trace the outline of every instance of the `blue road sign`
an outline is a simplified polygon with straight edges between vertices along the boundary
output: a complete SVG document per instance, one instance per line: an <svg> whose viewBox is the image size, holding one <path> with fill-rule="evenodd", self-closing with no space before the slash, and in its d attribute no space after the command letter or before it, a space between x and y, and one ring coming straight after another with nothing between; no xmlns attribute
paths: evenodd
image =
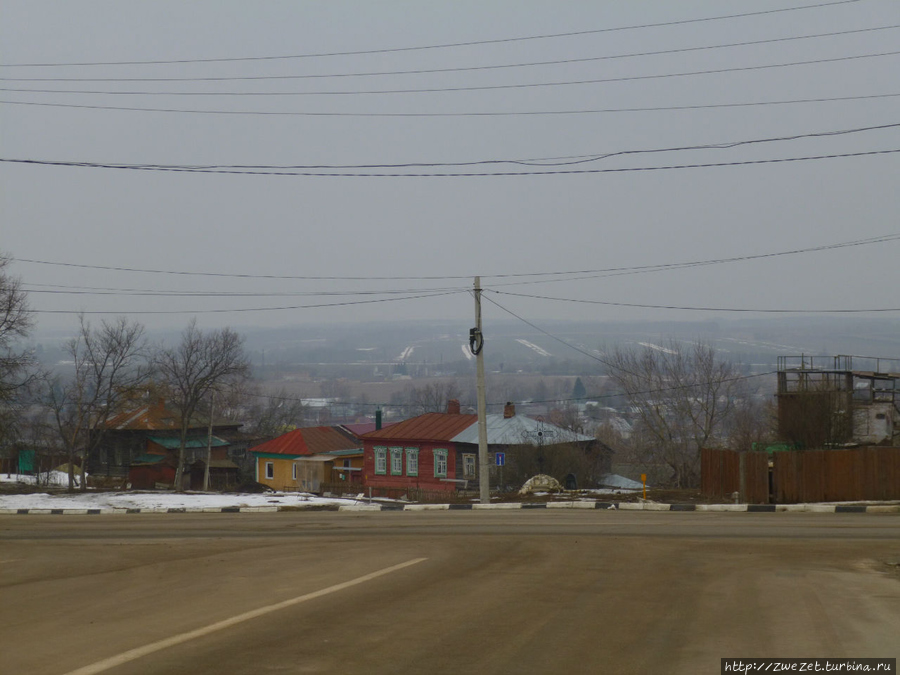
<svg viewBox="0 0 900 675"><path fill-rule="evenodd" d="M504 466L505 462L505 453L501 452L494 453L495 461L495 466Z"/></svg>

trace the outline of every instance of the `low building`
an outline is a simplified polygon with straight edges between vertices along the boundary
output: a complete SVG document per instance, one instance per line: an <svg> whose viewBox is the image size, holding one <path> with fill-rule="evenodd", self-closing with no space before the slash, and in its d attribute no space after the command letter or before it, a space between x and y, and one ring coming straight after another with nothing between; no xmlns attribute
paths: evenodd
<svg viewBox="0 0 900 675"><path fill-rule="evenodd" d="M478 443L478 415L461 413L458 401L449 401L447 413L427 413L363 435L364 457L364 486L387 491L407 490L450 491L479 489ZM493 483L497 485L526 474L543 473L552 467L558 478L570 487L592 482L611 469L611 450L596 439L530 417L516 415L515 406L509 403L502 414L486 415L488 454Z"/></svg>
<svg viewBox="0 0 900 675"><path fill-rule="evenodd" d="M129 477L132 464L143 464L137 459L149 454L159 454L162 450L179 452L180 440L179 420L177 413L167 408L164 400L160 399L155 403L145 405L117 415L109 419L103 429L93 432L101 435L97 448L87 460L87 470L90 475L123 478ZM209 425L208 420L196 420L189 425L185 462L187 466L198 459L205 459ZM216 459L229 459L228 451L234 444L230 441L223 441L223 437L232 438L239 434L240 423L220 420L213 420L212 435L227 446L221 456L217 455ZM217 442L216 447L223 447Z"/></svg>
<svg viewBox="0 0 900 675"><path fill-rule="evenodd" d="M900 372L896 372L900 360L842 356L817 357L805 356L779 356L777 393L778 431L779 439L807 449L878 445L893 446L900 445Z"/></svg>
<svg viewBox="0 0 900 675"><path fill-rule="evenodd" d="M362 469L363 453L362 446L358 438L345 428L320 426L299 428L249 449L254 461L256 481L275 490L317 492L326 491L333 485L359 483Z"/></svg>

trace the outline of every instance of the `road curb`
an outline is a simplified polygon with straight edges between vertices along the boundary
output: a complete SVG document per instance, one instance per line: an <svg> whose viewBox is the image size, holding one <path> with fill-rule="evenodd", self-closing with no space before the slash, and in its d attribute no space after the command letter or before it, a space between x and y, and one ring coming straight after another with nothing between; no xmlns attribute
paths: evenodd
<svg viewBox="0 0 900 675"><path fill-rule="evenodd" d="M600 510L741 513L832 513L843 514L852 513L879 514L900 513L900 504L884 505L800 504L668 504L649 502L618 502L579 501L575 502L527 502L484 504L378 504L311 504L240 507L119 508L113 509L68 508L0 509L0 515L103 515L126 514L187 514L210 513L263 513L309 511L373 512L390 511L442 511L465 510L482 511L588 509Z"/></svg>

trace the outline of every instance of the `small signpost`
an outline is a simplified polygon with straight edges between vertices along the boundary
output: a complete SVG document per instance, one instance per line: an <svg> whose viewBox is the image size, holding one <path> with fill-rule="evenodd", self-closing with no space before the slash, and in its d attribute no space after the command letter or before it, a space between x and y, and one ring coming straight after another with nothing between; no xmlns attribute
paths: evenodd
<svg viewBox="0 0 900 675"><path fill-rule="evenodd" d="M641 479L643 486L643 499L646 500L646 479L647 477L645 473L641 473Z"/></svg>
<svg viewBox="0 0 900 675"><path fill-rule="evenodd" d="M499 477L499 485L502 491L504 485L503 480L503 471L502 469L505 464L505 452L494 452L494 465L498 467Z"/></svg>

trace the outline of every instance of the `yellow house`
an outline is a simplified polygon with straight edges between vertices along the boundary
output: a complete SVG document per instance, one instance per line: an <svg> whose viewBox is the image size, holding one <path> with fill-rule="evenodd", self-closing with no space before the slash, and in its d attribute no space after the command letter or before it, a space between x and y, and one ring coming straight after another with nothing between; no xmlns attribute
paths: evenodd
<svg viewBox="0 0 900 675"><path fill-rule="evenodd" d="M340 427L306 427L297 429L250 449L254 457L256 481L277 491L297 491L320 492L323 484L360 481L363 453L362 445L352 433Z"/></svg>

